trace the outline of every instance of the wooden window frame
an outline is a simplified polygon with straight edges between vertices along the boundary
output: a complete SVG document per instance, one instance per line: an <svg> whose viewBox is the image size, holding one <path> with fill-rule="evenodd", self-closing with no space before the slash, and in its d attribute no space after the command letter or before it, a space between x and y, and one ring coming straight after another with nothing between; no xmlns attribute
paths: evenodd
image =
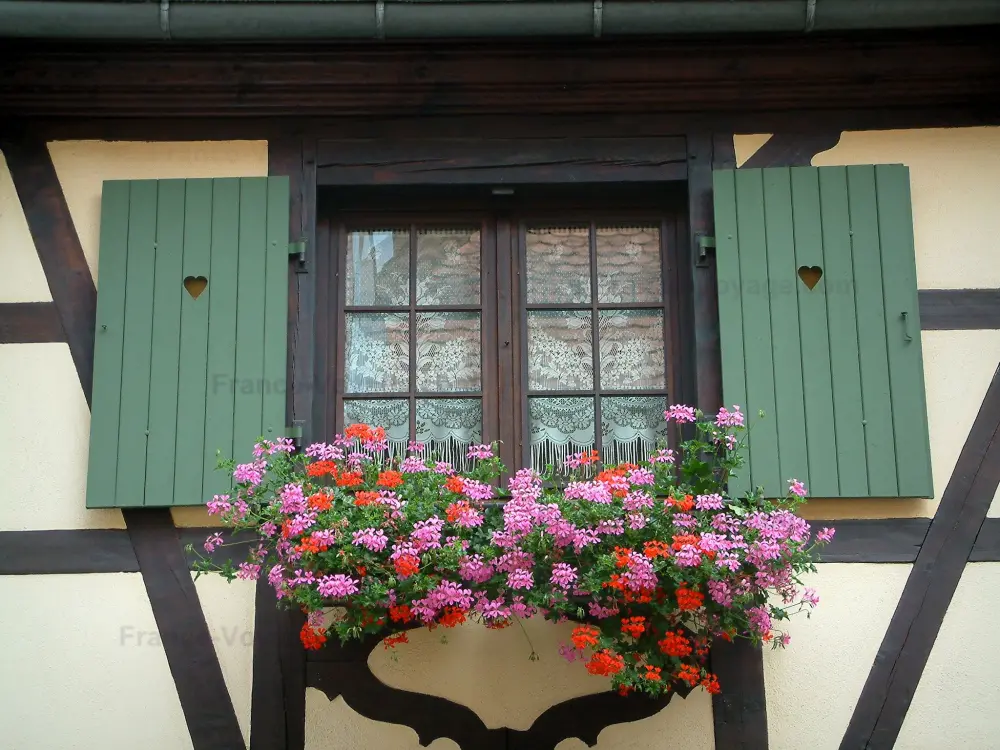
<svg viewBox="0 0 1000 750"><path fill-rule="evenodd" d="M409 403L409 430L411 440L416 435L416 399L479 399L482 404L482 437L499 432L497 399L499 391L496 363L496 293L490 294L489 289L495 290L496 242L491 223L485 216L468 211L415 213L389 212L351 212L332 219L324 233L330 238L326 250L336 271L327 303L326 316L336 322L328 340L333 355L332 382L328 380L322 389L326 403L327 434L341 432L345 426L342 417L344 400L407 399ZM406 227L409 233L409 301L405 309L409 315L409 384L406 391L394 392L349 393L345 391L345 363L346 315L350 313L404 312L403 306L347 306L340 301L346 274L346 240L349 232L377 225ZM416 388L416 315L420 312L453 312L479 312L481 337L480 391L422 392ZM480 232L480 305L440 305L418 306L416 298L417 231L421 226L446 227L470 227L478 224Z"/></svg>
<svg viewBox="0 0 1000 750"><path fill-rule="evenodd" d="M484 441L500 440L501 459L512 468L529 462L526 311L535 308L566 309L580 305L526 304L524 239L527 226L567 224L597 226L628 224L659 227L662 295L659 303L603 304L596 302L596 266L591 269L591 296L592 324L596 330L598 309L647 309L663 311L665 378L664 389L614 390L613 396L661 395L673 401L684 401L686 355L683 342L692 340L683 279L687 249L687 199L682 182L663 182L650 185L553 186L542 191L516 188L513 195L496 195L484 187L476 197L467 189L435 195L388 189L352 191L343 195L321 190L317 226L317 397L323 400L315 412L323 417L318 434L328 436L343 429L345 306L341 303L346 266L345 242L349 231L371 226L479 226L481 233L481 290L482 390L478 393L426 394L431 397L481 398L483 411L482 433ZM415 435L415 400L421 396L412 380L406 393L364 393L364 398L407 398L410 404L410 435ZM578 395L595 398L595 444L601 446L599 371L595 371L594 387ZM413 293L416 257L411 233L411 291L409 307L412 322L416 302ZM591 235L591 264L595 263L594 239ZM365 312L379 312L381 307L366 307ZM600 341L594 338L595 362ZM676 434L670 432L670 443L676 443Z"/></svg>
<svg viewBox="0 0 1000 750"><path fill-rule="evenodd" d="M594 397L595 449L602 451L602 396L660 396L677 401L682 380L679 376L679 345L681 317L679 266L676 255L682 251L683 204L678 196L673 203L656 208L618 211L605 207L593 210L581 209L581 214L537 212L533 215L519 216L512 243L514 290L512 308L516 363L513 399L519 406L519 418L515 420L518 466L531 464L529 429L529 399L535 397ZM586 390L532 391L529 387L527 319L529 310L568 310L590 311L592 331L593 386ZM664 385L663 389L604 389L600 380L599 311L616 309L661 311L663 315ZM527 265L526 230L532 226L556 226L589 224L588 240L590 259L590 302L581 304L561 303L534 303L527 300L527 286L524 282ZM595 232L597 228L616 224L657 227L659 231L661 298L660 303L599 303L598 298L598 277ZM676 444L676 435L670 431L670 443Z"/></svg>

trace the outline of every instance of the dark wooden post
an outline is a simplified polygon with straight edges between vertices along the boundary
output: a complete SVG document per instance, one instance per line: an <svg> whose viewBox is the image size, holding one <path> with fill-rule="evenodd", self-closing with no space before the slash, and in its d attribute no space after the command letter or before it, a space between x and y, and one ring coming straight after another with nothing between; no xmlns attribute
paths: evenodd
<svg viewBox="0 0 1000 750"><path fill-rule="evenodd" d="M702 253L701 238L714 236L712 189L712 168L735 168L735 155L731 134L696 134L688 137L690 241L689 265L691 273L690 312L693 324L693 386L683 395L692 399L706 414L716 411L722 403L721 360L715 259L711 252ZM714 645L710 656L712 669L718 676L723 692L713 697L713 712L715 747L719 750L767 750L768 744L765 691L761 650L744 641Z"/></svg>

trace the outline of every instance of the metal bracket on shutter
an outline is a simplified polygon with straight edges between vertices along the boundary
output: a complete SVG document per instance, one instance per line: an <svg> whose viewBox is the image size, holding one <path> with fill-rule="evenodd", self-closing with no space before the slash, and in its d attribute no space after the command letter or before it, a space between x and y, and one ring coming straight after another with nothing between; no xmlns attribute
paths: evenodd
<svg viewBox="0 0 1000 750"><path fill-rule="evenodd" d="M695 262L696 267L709 267L708 254L709 247L714 250L716 246L716 241L715 237L700 235L696 235L697 243Z"/></svg>
<svg viewBox="0 0 1000 750"><path fill-rule="evenodd" d="M306 262L306 243L303 239L298 241L289 243L289 256L296 256L297 261L295 269L297 273L307 273Z"/></svg>
<svg viewBox="0 0 1000 750"><path fill-rule="evenodd" d="M297 451L302 449L302 441L304 420L294 420L292 426L286 426L285 431L285 436L292 439L293 442Z"/></svg>

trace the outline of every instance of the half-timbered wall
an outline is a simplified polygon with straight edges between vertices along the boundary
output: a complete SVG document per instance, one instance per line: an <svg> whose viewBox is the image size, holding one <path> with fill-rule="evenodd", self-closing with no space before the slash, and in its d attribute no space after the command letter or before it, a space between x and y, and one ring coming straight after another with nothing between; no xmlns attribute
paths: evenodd
<svg viewBox="0 0 1000 750"><path fill-rule="evenodd" d="M0 722L0 746L12 748L89 747L126 748L138 746L168 750L193 747L141 574L134 572L36 576L0 576L0 594L8 603L0 620L0 641L18 646L6 649L1 668L0 695L9 708ZM0 531L100 529L125 529L121 510L85 510L90 414L67 343L0 344L0 450L6 458L0 480ZM197 142L132 142L66 141L48 143L48 150L89 267L96 283L102 181L112 179L252 176L267 175L268 153L265 141ZM254 584L202 577L195 585L243 736L249 738L254 612ZM0 164L0 302L49 302L53 300L5 159ZM176 524L203 527L212 523L202 509L175 509Z"/></svg>
<svg viewBox="0 0 1000 750"><path fill-rule="evenodd" d="M821 604L809 618L792 623L792 645L787 651L764 653L770 748L777 750L839 748L913 567L905 564L829 564L821 564L811 583L820 591ZM1000 286L1000 257L996 253L1000 214L994 208L1000 196L1000 127L844 132L836 146L815 155L810 163L815 166L891 163L906 164L910 169L918 289L994 289ZM1000 664L1000 639L995 624L1000 563L968 563L920 680L895 746L903 750L930 750L958 742L972 748L993 747L999 728L989 708L1000 696L996 675ZM806 505L803 514L821 526L819 519L934 517L1000 361L1000 330L923 330L922 337L934 490L934 499L815 500ZM768 136L748 135L735 137L737 164L747 163ZM1000 515L1000 503L995 497L988 516Z"/></svg>
<svg viewBox="0 0 1000 750"><path fill-rule="evenodd" d="M0 641L8 645L0 662L0 745L12 748L145 748L175 750L193 746L171 670L159 640L148 591L138 572L0 576ZM796 619L789 651L764 653L769 747L778 750L837 748L867 710L863 696L878 654L903 652L911 645L891 642L894 617L919 573L912 551L886 563L828 562L808 583L818 588L823 602L810 619ZM812 165L902 163L910 167L919 287L923 290L1000 289L1000 210L1000 128L845 132L836 146L813 157ZM0 477L0 531L125 528L120 510L84 510L90 412L67 343L0 343L0 454L6 458ZM441 696L471 708L487 726L527 729L546 708L570 698L602 690L603 682L560 660L555 650L565 630L546 623L529 623L528 632L542 662L529 662L530 647L517 628L494 632L459 627L441 644L438 632L412 634L409 647L388 653L379 648L367 660L375 676L394 687ZM963 745L971 749L992 747L1000 728L994 709L1000 696L1000 636L994 622L1000 607L1000 562L967 564L929 656L895 746L907 750ZM947 489L1000 361L1000 329L924 331L922 335L935 494L933 499L822 500L809 503L805 512L810 519L931 519L949 503ZM81 247L96 284L101 181L108 179L266 175L269 145L264 141L142 142L63 141L47 145ZM201 578L195 585L243 736L249 733L255 597L253 584ZM7 163L0 160L0 303L49 302L53 300ZM604 750L647 748L706 750L714 747L712 702L701 690L646 719L604 729L596 746ZM306 689L305 734L306 748L417 748L420 742L411 728L372 721L315 688ZM736 136L737 164L750 163L767 135ZM177 526L204 527L212 523L200 509L173 509ZM874 537L868 550L870 560L887 540ZM580 739L560 742L558 750L580 750ZM430 745L438 750L457 746L440 738ZM994 500L989 516L1000 517L1000 500Z"/></svg>

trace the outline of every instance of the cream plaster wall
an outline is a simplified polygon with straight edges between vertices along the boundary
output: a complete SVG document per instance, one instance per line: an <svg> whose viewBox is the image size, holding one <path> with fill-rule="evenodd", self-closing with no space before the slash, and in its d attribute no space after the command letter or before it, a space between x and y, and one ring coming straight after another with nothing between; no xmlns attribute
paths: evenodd
<svg viewBox="0 0 1000 750"><path fill-rule="evenodd" d="M52 298L28 228L27 223L4 157L0 152L0 303L51 301Z"/></svg>
<svg viewBox="0 0 1000 750"><path fill-rule="evenodd" d="M8 646L0 657L0 745L11 750L79 748L85 750L144 747L150 750L181 750L192 746L141 576L136 574L0 576L0 598L9 603L0 622L0 641ZM248 740L251 703L254 583L239 581L231 585L217 577L201 577L195 584L244 737Z"/></svg>
<svg viewBox="0 0 1000 750"><path fill-rule="evenodd" d="M493 632L473 622L450 630L416 630L409 633L410 644L389 651L377 647L368 658L372 673L388 685L406 690L428 692L467 706L479 715L487 726L528 729L536 718L552 705L579 696L609 689L608 679L589 675L580 663L568 664L558 653L559 643L568 642L572 627L569 623L558 625L534 617L524 623L524 632L516 626ZM529 639L539 658L531 662Z"/></svg>
<svg viewBox="0 0 1000 750"><path fill-rule="evenodd" d="M392 687L440 696L471 708L489 728L527 729L550 706L578 696L607 690L608 680L587 674L580 663L568 664L557 653L559 643L567 640L572 627L533 619L526 622L523 633L517 626L494 632L473 624L447 631L442 643L442 631L411 630L409 644L390 651L377 647L369 657L369 667L378 678ZM645 720L607 727L598 738L597 750L624 750L654 747L663 749L710 750L714 747L711 698L700 688L686 699L674 698L666 708ZM331 703L321 691L308 690L306 718L307 750L334 747L350 750L374 747L397 750L419 747L415 732L407 727L372 721L359 715L339 698ZM558 744L559 750L581 750L587 745L572 737ZM428 747L445 749L456 747L452 741L440 739ZM541 660L531 662L529 639Z"/></svg>
<svg viewBox="0 0 1000 750"><path fill-rule="evenodd" d="M0 746L14 750L135 750L184 750L192 747L176 691L162 648L155 644L156 625L139 574L98 574L92 575L0 576L0 598L5 604L0 626L0 704Z"/></svg>
<svg viewBox="0 0 1000 750"><path fill-rule="evenodd" d="M764 668L770 750L834 750L838 748L911 568L907 565L843 564L820 564L817 573L807 577L805 583L819 590L821 602L808 619L804 616L795 616L787 626L792 639L788 649L764 651Z"/></svg>
<svg viewBox="0 0 1000 750"><path fill-rule="evenodd" d="M1000 563L969 563L966 567L922 675L895 746L899 750L937 750L958 745L974 750L1000 747L1000 731L996 720L997 707L1000 703L1000 631L997 625L997 615L1000 611Z"/></svg>
<svg viewBox="0 0 1000 750"><path fill-rule="evenodd" d="M88 263L96 281L100 223L100 200L103 181L115 179L148 179L261 176L267 174L267 141L160 142L106 141L58 141L49 143L48 147Z"/></svg>
<svg viewBox="0 0 1000 750"><path fill-rule="evenodd" d="M0 345L0 452L4 458L0 481L0 530L95 528L123 528L122 512L115 510L86 510L85 497L90 415L68 347L62 343Z"/></svg>
<svg viewBox="0 0 1000 750"><path fill-rule="evenodd" d="M367 750L372 747L381 750L418 750L425 747L429 750L459 750L460 746L450 739L440 738L426 746L422 746L415 731L406 726L370 720L354 711L338 696L332 703L322 691L308 687L306 695L305 750Z"/></svg>

